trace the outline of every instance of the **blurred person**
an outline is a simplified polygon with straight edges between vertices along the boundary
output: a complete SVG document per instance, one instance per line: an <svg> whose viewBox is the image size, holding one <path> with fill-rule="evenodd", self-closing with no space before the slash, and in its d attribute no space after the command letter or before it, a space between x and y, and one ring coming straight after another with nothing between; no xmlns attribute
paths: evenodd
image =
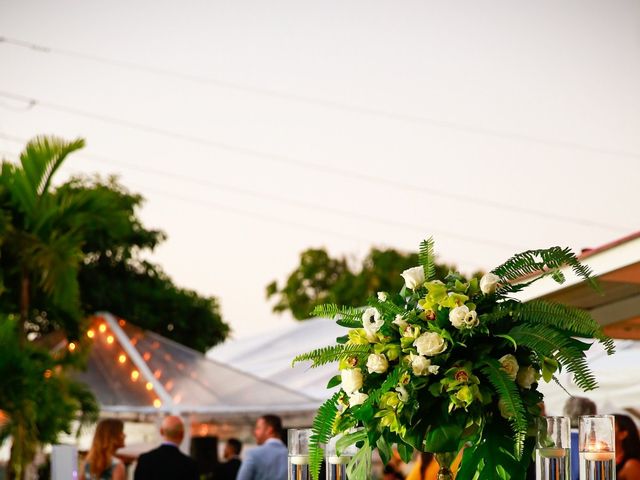
<svg viewBox="0 0 640 480"><path fill-rule="evenodd" d="M619 414L615 414L615 439L616 461L616 476L618 480L636 480L640 479L640 439L637 427L632 418L627 415Z"/></svg>
<svg viewBox="0 0 640 480"><path fill-rule="evenodd" d="M125 468L123 463L114 457L115 451L125 446L125 442L124 425L122 421L117 419L103 419L97 425L90 449L83 465L81 466L79 480L125 480Z"/></svg>
<svg viewBox="0 0 640 480"><path fill-rule="evenodd" d="M231 438L227 440L224 448L223 455L225 462L220 465L220 480L235 480L241 465L240 455L242 447L242 443L237 439Z"/></svg>
<svg viewBox="0 0 640 480"><path fill-rule="evenodd" d="M273 415L265 415L257 419L254 430L254 434L258 447L247 452L238 472L237 480L287 480L288 459L288 450L282 440L283 429L280 417Z"/></svg>
<svg viewBox="0 0 640 480"><path fill-rule="evenodd" d="M585 415L597 415L597 408L595 403L586 397L570 397L565 404L563 411L564 415L569 417L571 429L570 435L571 457L571 480L579 480L579 439L578 435L579 421L579 417Z"/></svg>
<svg viewBox="0 0 640 480"><path fill-rule="evenodd" d="M160 432L164 440L159 447L141 455L138 460L134 476L134 480L164 480L174 479L195 480L199 478L195 461L180 451L179 447L184 437L184 424L178 416L168 416L163 419Z"/></svg>

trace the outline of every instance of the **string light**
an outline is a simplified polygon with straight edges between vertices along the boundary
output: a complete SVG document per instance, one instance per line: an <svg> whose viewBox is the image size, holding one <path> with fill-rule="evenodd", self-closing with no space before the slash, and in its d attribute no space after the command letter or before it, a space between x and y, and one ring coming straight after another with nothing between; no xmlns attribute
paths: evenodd
<svg viewBox="0 0 640 480"><path fill-rule="evenodd" d="M114 337L111 335L110 334L107 338L107 343L109 344L113 344L114 340Z"/></svg>
<svg viewBox="0 0 640 480"><path fill-rule="evenodd" d="M118 358L118 360L120 364L124 364L126 361L126 355L122 354L120 354Z"/></svg>
<svg viewBox="0 0 640 480"><path fill-rule="evenodd" d="M151 353L150 352L146 352L143 354L143 358L145 361L149 361L151 357Z"/></svg>
<svg viewBox="0 0 640 480"><path fill-rule="evenodd" d="M137 370L133 370L131 373L131 380L135 382L136 381L138 380L139 376L139 372Z"/></svg>
<svg viewBox="0 0 640 480"><path fill-rule="evenodd" d="M99 329L100 333L104 333L106 330L107 329L106 324L102 323L101 325L100 323Z"/></svg>
<svg viewBox="0 0 640 480"><path fill-rule="evenodd" d="M161 377L162 373L160 369L157 369L156 371L155 369L154 376L157 380L158 379Z"/></svg>
<svg viewBox="0 0 640 480"><path fill-rule="evenodd" d="M68 350L71 352L75 351L76 347L76 344L74 342L70 342L68 345Z"/></svg>
<svg viewBox="0 0 640 480"><path fill-rule="evenodd" d="M125 320L121 319L120 318L119 322L118 322L121 327L124 327L126 323Z"/></svg>
<svg viewBox="0 0 640 480"><path fill-rule="evenodd" d="M153 388L153 386L151 382L147 382L145 386L146 390L151 391Z"/></svg>
<svg viewBox="0 0 640 480"><path fill-rule="evenodd" d="M95 337L95 331L92 329L91 329L87 331L87 336L92 339Z"/></svg>
<svg viewBox="0 0 640 480"><path fill-rule="evenodd" d="M156 408L160 408L162 405L161 401L159 399L155 399L153 402L153 406Z"/></svg>

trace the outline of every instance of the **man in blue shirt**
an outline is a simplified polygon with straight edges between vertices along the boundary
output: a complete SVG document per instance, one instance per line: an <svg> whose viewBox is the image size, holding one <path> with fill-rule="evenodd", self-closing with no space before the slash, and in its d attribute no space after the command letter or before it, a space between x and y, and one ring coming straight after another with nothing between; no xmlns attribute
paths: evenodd
<svg viewBox="0 0 640 480"><path fill-rule="evenodd" d="M254 434L258 447L247 452L241 466L237 476L237 480L287 480L288 449L282 441L282 423L280 418L274 415L264 415L257 420L254 430Z"/></svg>

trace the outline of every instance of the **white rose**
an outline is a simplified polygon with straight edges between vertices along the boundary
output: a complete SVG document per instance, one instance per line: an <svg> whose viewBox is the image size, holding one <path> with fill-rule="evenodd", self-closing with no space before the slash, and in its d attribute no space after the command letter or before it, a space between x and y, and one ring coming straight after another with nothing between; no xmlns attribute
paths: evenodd
<svg viewBox="0 0 640 480"><path fill-rule="evenodd" d="M398 326L400 332L405 332L403 331L407 328L408 324L400 314L397 314L395 318L392 323Z"/></svg>
<svg viewBox="0 0 640 480"><path fill-rule="evenodd" d="M480 283L480 287L481 291L485 294L489 294L494 293L500 280L500 277L492 273L487 273L481 278Z"/></svg>
<svg viewBox="0 0 640 480"><path fill-rule="evenodd" d="M358 390L362 387L363 383L363 377L362 373L360 369L344 369L341 373L341 380L342 388L348 395Z"/></svg>
<svg viewBox="0 0 640 480"><path fill-rule="evenodd" d="M515 381L518 373L519 367L517 360L514 355L508 354L500 358L499 361L501 365L502 369L511 379Z"/></svg>
<svg viewBox="0 0 640 480"><path fill-rule="evenodd" d="M368 335L376 332L381 328L385 321L381 317L379 311L375 308L369 306L364 312L362 316L363 326L366 331Z"/></svg>
<svg viewBox="0 0 640 480"><path fill-rule="evenodd" d="M531 366L527 366L525 367L521 367L518 371L516 379L517 383L523 388L530 389L533 383L537 382L537 371Z"/></svg>
<svg viewBox="0 0 640 480"><path fill-rule="evenodd" d="M416 355L410 354L410 361L413 372L416 376L423 376L431 374L435 374L438 372L439 366L435 365L431 365L431 360L421 355Z"/></svg>
<svg viewBox="0 0 640 480"><path fill-rule="evenodd" d="M398 397L401 402L405 403L409 400L409 396L407 391L405 387L403 386L399 386L395 389L398 393Z"/></svg>
<svg viewBox="0 0 640 480"><path fill-rule="evenodd" d="M370 354L367 361L366 365L369 373L377 373L381 374L387 371L389 365L387 359L384 354Z"/></svg>
<svg viewBox="0 0 640 480"><path fill-rule="evenodd" d="M431 356L437 355L445 351L447 347L445 340L436 332L428 332L419 336L413 343L420 355Z"/></svg>
<svg viewBox="0 0 640 480"><path fill-rule="evenodd" d="M367 400L368 396L366 393L362 393L357 391L349 395L349 405L352 407L357 405L361 405L365 401Z"/></svg>
<svg viewBox="0 0 640 480"><path fill-rule="evenodd" d="M465 305L461 305L450 310L449 315L449 319L451 323L455 328L460 329L464 328L464 321L466 316L469 312L469 308Z"/></svg>
<svg viewBox="0 0 640 480"><path fill-rule="evenodd" d="M414 290L424 284L425 280L424 270L422 266L406 269L401 275L404 278L406 287L412 290Z"/></svg>
<svg viewBox="0 0 640 480"><path fill-rule="evenodd" d="M479 324L479 320L477 316L477 313L474 309L466 314L463 320L463 323L465 327L469 329L475 327Z"/></svg>
<svg viewBox="0 0 640 480"><path fill-rule="evenodd" d="M377 296L378 300L382 302L386 302L388 297L387 293L385 292L377 292Z"/></svg>

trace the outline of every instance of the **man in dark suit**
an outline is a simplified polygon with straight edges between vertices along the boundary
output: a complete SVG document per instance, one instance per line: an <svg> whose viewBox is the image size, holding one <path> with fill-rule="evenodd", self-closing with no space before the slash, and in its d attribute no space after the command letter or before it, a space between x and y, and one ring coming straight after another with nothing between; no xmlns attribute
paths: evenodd
<svg viewBox="0 0 640 480"><path fill-rule="evenodd" d="M238 439L230 438L226 443L223 453L223 457L226 461L220 465L220 480L235 480L239 469L241 465L240 454L242 448L242 444Z"/></svg>
<svg viewBox="0 0 640 480"><path fill-rule="evenodd" d="M160 432L164 440L161 446L140 456L137 463L134 476L134 480L172 480L176 479L193 480L198 480L196 462L179 450L179 446L184 437L184 426L182 420L176 416L168 416L163 420Z"/></svg>

